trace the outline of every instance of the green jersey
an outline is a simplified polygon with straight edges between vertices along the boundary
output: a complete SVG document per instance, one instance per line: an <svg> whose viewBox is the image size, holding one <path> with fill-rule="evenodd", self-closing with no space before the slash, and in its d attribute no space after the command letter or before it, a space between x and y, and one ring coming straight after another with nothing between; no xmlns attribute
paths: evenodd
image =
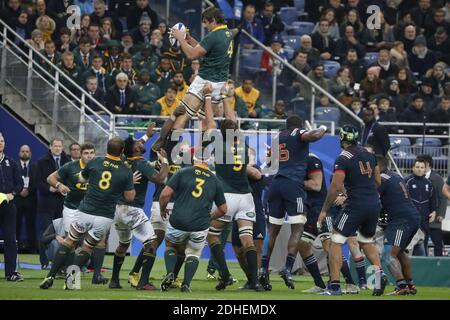
<svg viewBox="0 0 450 320"><path fill-rule="evenodd" d="M64 202L64 206L70 209L78 209L80 203L82 199L83 199L88 188L88 183L79 183L78 180L79 174L85 167L80 160L78 161L73 161L69 162L64 165L58 170L58 174L61 179L62 183L66 185L71 191L67 195Z"/></svg>
<svg viewBox="0 0 450 320"><path fill-rule="evenodd" d="M216 28L209 33L201 40L200 44L206 51L202 64L199 71L199 76L205 80L208 80L214 82L223 82L228 79L229 69L233 52L233 37L228 27L224 25Z"/></svg>
<svg viewBox="0 0 450 320"><path fill-rule="evenodd" d="M136 194L135 198L133 202L129 203L125 200L123 195L119 201L119 204L123 204L135 207L142 208L144 207L146 194L147 192L148 184L151 180L151 178L156 172L156 171L149 161L144 160L144 158L140 157L130 158L127 161L128 166L130 167L133 173L139 171L142 175L142 177L138 184L135 185Z"/></svg>
<svg viewBox="0 0 450 320"><path fill-rule="evenodd" d="M227 144L225 141L223 145L222 163L218 162L219 158L216 158L215 168L217 177L222 184L225 193L234 193L241 194L252 193L247 174L248 152L248 145L245 143L237 142L233 145ZM234 163L227 164L227 159Z"/></svg>
<svg viewBox="0 0 450 320"><path fill-rule="evenodd" d="M81 173L84 178L88 179L89 187L84 199L80 202L79 210L87 214L106 217L113 220L117 204L124 191L129 191L134 189L133 180L133 174L131 170L120 158L107 155L108 156L96 158L90 161Z"/></svg>
<svg viewBox="0 0 450 320"><path fill-rule="evenodd" d="M210 215L213 201L218 207L226 202L222 188L218 180L210 170L205 165L196 165L191 167L185 168L176 173L168 182L167 185L174 190L174 207L169 219L170 224L175 228L184 231L194 232L208 229L210 224Z"/></svg>

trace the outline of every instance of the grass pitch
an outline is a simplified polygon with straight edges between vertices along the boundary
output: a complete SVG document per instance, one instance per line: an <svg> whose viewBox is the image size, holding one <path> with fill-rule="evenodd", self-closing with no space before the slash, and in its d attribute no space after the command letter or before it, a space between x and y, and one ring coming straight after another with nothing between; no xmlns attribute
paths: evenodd
<svg viewBox="0 0 450 320"><path fill-rule="evenodd" d="M280 277L276 274L271 274L271 282L274 289L270 292L259 293L248 291L242 292L236 289L245 283L245 276L237 263L229 263L230 271L239 282L220 292L215 290L216 281L206 279L206 269L207 261L202 260L191 286L192 294L182 293L177 289L171 289L167 292L151 291L138 291L130 287L126 280L136 257L126 257L121 273L121 283L123 290L110 290L107 285L91 285L92 274L87 273L82 276L82 290L70 291L63 290L63 279L57 279L51 289L45 290L39 289L39 285L47 272L42 270L20 269L26 281L16 283L7 282L3 277L0 281L0 299L39 300L78 300L82 299L105 300L152 300L163 299L180 300L184 299L201 300L238 300L242 299L257 300L322 300L326 299L339 300L378 300L382 299L391 300L411 300L415 299L438 300L445 299L450 301L450 288L418 287L418 294L414 296L392 297L394 296L372 297L370 291L364 291L357 295L345 295L337 297L332 297L301 293L301 291L314 286L310 276L294 276L296 286L295 290L288 289ZM158 287L165 272L164 262L162 258L157 258L151 275L153 284ZM37 255L20 255L20 263L39 264L39 259ZM106 256L104 264L105 268L112 268L112 256ZM110 279L111 271L107 271L102 274ZM393 291L394 286L388 286L386 293Z"/></svg>

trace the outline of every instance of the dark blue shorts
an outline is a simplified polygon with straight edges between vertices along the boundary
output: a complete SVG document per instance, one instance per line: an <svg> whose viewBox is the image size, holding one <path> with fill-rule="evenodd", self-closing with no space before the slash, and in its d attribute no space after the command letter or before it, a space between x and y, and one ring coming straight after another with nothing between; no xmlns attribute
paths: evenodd
<svg viewBox="0 0 450 320"><path fill-rule="evenodd" d="M334 230L346 237L350 237L355 235L357 231L364 237L369 238L374 236L375 234L381 208L381 205L376 205L374 206L368 206L363 208L359 208L345 207L338 216L334 222L333 227Z"/></svg>
<svg viewBox="0 0 450 320"><path fill-rule="evenodd" d="M385 244L398 247L402 249L406 249L409 244L418 230L419 228L419 220L409 219L400 219L395 221L390 221L384 231L385 239Z"/></svg>
<svg viewBox="0 0 450 320"><path fill-rule="evenodd" d="M286 213L290 216L297 216L305 213L306 209L304 205L306 201L306 194L301 184L285 177L276 177L272 182L268 192L268 197L269 217L277 219L284 219Z"/></svg>
<svg viewBox="0 0 450 320"><path fill-rule="evenodd" d="M302 237L312 241L316 240L315 239L319 234L320 233L317 227L317 223L319 215L320 215L321 207L307 207L307 221L305 225L304 226L304 231Z"/></svg>
<svg viewBox="0 0 450 320"><path fill-rule="evenodd" d="M257 210L256 215L256 221L253 226L253 239L256 240L264 240L266 235L266 218L263 212L259 211L259 213ZM232 245L234 246L241 247L241 242L239 236L239 232L237 222L236 220L233 220L232 233Z"/></svg>

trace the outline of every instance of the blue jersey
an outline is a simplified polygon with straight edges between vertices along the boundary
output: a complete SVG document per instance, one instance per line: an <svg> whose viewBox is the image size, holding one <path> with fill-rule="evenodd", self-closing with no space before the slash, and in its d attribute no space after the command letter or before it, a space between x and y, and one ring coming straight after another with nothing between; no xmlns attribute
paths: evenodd
<svg viewBox="0 0 450 320"><path fill-rule="evenodd" d="M368 206L380 206L380 202L374 175L373 173L377 163L375 156L359 146L352 146L346 150L342 151L336 160L334 166L334 172L341 172L345 173L345 179L344 183L347 194L346 206L356 208L364 208Z"/></svg>
<svg viewBox="0 0 450 320"><path fill-rule="evenodd" d="M311 208L321 208L326 198L327 194L327 189L326 185L325 178L322 161L314 154L310 153L308 157L307 164L307 174L306 172L307 178L311 174L318 172L322 172L322 187L320 191L306 190L307 196L307 205Z"/></svg>
<svg viewBox="0 0 450 320"><path fill-rule="evenodd" d="M405 181L397 174L386 169L381 175L382 183L378 189L381 199L383 211L387 213L388 222L397 221L400 219L419 219L419 214L409 194Z"/></svg>
<svg viewBox="0 0 450 320"><path fill-rule="evenodd" d="M302 135L308 131L297 128L295 129L287 129L280 132L279 137L279 168L276 176L282 176L298 182L303 186L304 178L306 174L307 160L309 152L309 143L302 140Z"/></svg>

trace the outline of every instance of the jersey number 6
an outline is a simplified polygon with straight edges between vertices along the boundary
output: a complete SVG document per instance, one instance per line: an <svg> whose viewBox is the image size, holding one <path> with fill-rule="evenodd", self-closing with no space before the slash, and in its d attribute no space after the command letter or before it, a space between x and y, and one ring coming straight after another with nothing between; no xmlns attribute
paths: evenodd
<svg viewBox="0 0 450 320"><path fill-rule="evenodd" d="M286 149L286 143L282 143L280 144L279 145L279 161L288 161L289 159L289 151L290 150Z"/></svg>

